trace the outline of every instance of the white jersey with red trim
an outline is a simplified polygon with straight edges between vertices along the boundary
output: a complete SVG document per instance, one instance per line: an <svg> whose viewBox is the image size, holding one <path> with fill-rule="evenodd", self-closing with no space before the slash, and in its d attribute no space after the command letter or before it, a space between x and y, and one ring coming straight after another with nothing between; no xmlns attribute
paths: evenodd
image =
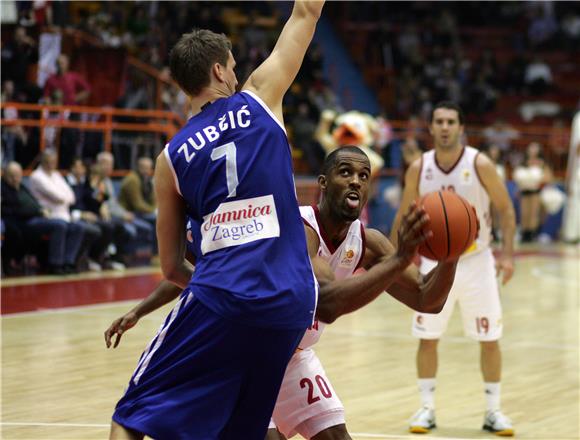
<svg viewBox="0 0 580 440"><path fill-rule="evenodd" d="M475 164L479 151L473 147L465 146L459 159L448 171L444 171L439 165L435 154L435 150L431 150L422 154L418 188L420 196L444 189L451 190L462 196L475 207L480 225L479 235L473 245L463 255L481 252L489 247L491 231L490 198L479 177Z"/></svg>
<svg viewBox="0 0 580 440"><path fill-rule="evenodd" d="M352 222L345 238L336 249L329 240L325 239L326 235L319 221L319 214L317 206L300 206L300 213L305 223L311 227L319 235L319 242L318 255L328 262L335 275L336 279L343 279L352 276L362 260L365 248L364 227L358 219ZM316 319L313 325L308 329L299 345L299 349L304 349L313 345L317 342L326 324Z"/></svg>

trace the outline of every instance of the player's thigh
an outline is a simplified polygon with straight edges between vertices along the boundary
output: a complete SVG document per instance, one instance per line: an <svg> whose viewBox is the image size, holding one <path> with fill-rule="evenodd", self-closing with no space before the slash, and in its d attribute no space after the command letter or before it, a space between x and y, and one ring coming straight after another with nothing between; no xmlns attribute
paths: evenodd
<svg viewBox="0 0 580 440"><path fill-rule="evenodd" d="M470 338L480 341L496 341L502 336L503 329L502 314L498 283L496 277L494 260L491 251L471 257L470 266L465 268L466 282L464 290L459 300L465 334Z"/></svg>
<svg viewBox="0 0 580 440"><path fill-rule="evenodd" d="M326 374L322 365L313 350L309 349L298 352L294 355L287 368L273 414L274 421L279 430L288 438L297 432L306 438L310 438L327 428L345 423L343 406Z"/></svg>
<svg viewBox="0 0 580 440"><path fill-rule="evenodd" d="M223 440L240 438L240 433L244 433L244 438L265 438L268 426L287 366L297 346L304 334L304 330L290 330L262 329L256 328L249 338L253 346L248 348L242 363L246 372L241 390L236 405L229 421L219 437Z"/></svg>

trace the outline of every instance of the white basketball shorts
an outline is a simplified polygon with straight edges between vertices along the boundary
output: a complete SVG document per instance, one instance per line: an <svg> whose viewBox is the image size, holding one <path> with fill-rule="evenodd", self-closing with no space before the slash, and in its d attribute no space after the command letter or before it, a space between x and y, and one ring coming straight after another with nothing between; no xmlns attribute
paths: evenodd
<svg viewBox="0 0 580 440"><path fill-rule="evenodd" d="M272 417L274 423L270 427L276 426L288 439L297 433L308 439L330 427L345 423L344 408L341 402L327 377L320 361L312 349L308 348L294 354L287 367Z"/></svg>
<svg viewBox="0 0 580 440"><path fill-rule="evenodd" d="M490 248L476 254L462 257L459 261L454 282L443 310L438 314L428 314L415 312L412 325L412 336L423 339L439 339L446 330L456 302L460 307L465 335L479 341L494 341L501 338L503 329L502 318L502 312L495 270L495 261ZM421 258L421 273L425 274L435 267L436 262Z"/></svg>

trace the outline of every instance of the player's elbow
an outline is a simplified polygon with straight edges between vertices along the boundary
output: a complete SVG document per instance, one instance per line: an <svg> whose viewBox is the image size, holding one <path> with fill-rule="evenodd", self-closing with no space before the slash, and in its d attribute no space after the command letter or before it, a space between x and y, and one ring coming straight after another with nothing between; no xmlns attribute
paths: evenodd
<svg viewBox="0 0 580 440"><path fill-rule="evenodd" d="M161 268L164 278L168 281L176 285L180 279L180 274L179 265L175 262L171 261L165 262L161 261Z"/></svg>
<svg viewBox="0 0 580 440"><path fill-rule="evenodd" d="M341 309L337 300L336 296L331 294L331 292L322 287L319 293L319 298L316 313L316 317L321 321L328 324L333 323L341 314Z"/></svg>
<svg viewBox="0 0 580 440"><path fill-rule="evenodd" d="M304 0L302 1L296 1L295 4L294 12L297 16L302 17L306 17L313 20L318 21L321 16L324 1L314 1Z"/></svg>
<svg viewBox="0 0 580 440"><path fill-rule="evenodd" d="M336 308L331 306L326 305L317 307L316 316L318 320L327 324L331 324L339 317L339 313L337 312Z"/></svg>
<svg viewBox="0 0 580 440"><path fill-rule="evenodd" d="M435 314L439 314L443 309L444 304L435 304L433 305L429 305L425 307L424 306L420 312L420 313Z"/></svg>

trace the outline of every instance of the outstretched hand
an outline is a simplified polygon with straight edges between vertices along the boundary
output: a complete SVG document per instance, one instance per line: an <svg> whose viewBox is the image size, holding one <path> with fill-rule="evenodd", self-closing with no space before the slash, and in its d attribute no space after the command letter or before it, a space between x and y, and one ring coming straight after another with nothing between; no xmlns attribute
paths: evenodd
<svg viewBox="0 0 580 440"><path fill-rule="evenodd" d="M117 347L124 332L135 326L139 319L135 313L131 311L119 318L115 320L105 332L104 336L107 348L111 348L111 342L114 335L116 335L115 341L113 345L113 349Z"/></svg>
<svg viewBox="0 0 580 440"><path fill-rule="evenodd" d="M407 212L403 215L401 223L398 230L398 243L397 254L399 257L409 261L415 256L418 246L433 235L431 231L424 232L425 225L428 225L430 220L428 215L422 207L417 206L416 202L412 202Z"/></svg>

